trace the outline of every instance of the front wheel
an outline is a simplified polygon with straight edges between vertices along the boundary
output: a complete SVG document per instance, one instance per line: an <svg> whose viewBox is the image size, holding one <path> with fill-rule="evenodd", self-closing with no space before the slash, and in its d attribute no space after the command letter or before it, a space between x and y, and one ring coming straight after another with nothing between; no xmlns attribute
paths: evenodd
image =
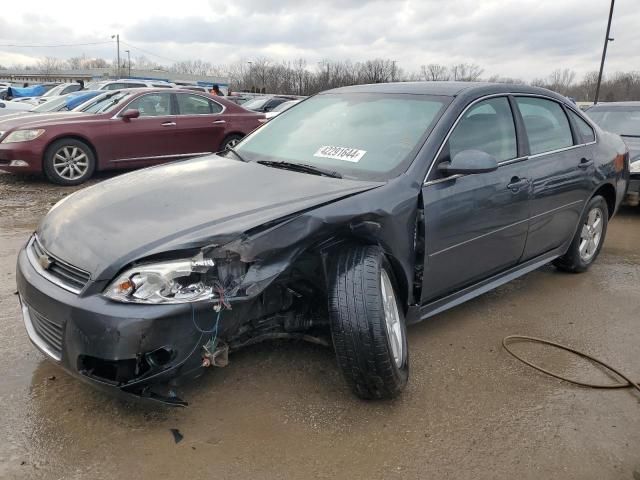
<svg viewBox="0 0 640 480"><path fill-rule="evenodd" d="M228 149L230 147L235 147L240 141L243 137L242 135L237 134L233 134L231 135L230 135L225 138L220 146L220 151L224 151Z"/></svg>
<svg viewBox="0 0 640 480"><path fill-rule="evenodd" d="M71 138L66 139L61 139L51 144L46 151L44 158L44 171L46 176L51 182L68 186L81 184L91 177L95 169L95 157L90 147L82 141Z"/></svg>
<svg viewBox="0 0 640 480"><path fill-rule="evenodd" d="M408 379L409 364L408 347L404 315L397 294L397 288L391 267L380 247L360 246L347 249L339 254L332 269L329 285L329 313L332 337L339 366L352 390L362 399L381 399L397 397L404 388Z"/></svg>
<svg viewBox="0 0 640 480"><path fill-rule="evenodd" d="M608 207L605 199L601 196L597 195L592 198L588 204L571 244L566 254L554 261L554 265L561 270L572 272L582 272L587 270L597 257L603 245L608 225Z"/></svg>

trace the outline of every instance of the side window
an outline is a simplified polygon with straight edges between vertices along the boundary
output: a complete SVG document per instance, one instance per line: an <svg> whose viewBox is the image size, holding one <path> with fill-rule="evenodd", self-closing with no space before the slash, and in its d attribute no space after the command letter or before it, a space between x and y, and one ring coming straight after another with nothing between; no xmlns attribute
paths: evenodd
<svg viewBox="0 0 640 480"><path fill-rule="evenodd" d="M155 93L153 94L148 94L140 96L131 102L125 109L137 109L140 113L140 117L145 117L166 116L171 114L170 101L170 93Z"/></svg>
<svg viewBox="0 0 640 480"><path fill-rule="evenodd" d="M568 147L573 145L573 140L568 120L561 106L557 103L553 101L534 97L516 97L516 101L522 115L526 132L529 140L530 152L533 155Z"/></svg>
<svg viewBox="0 0 640 480"><path fill-rule="evenodd" d="M125 88L123 83L111 83L113 84L109 84L104 87L104 90L116 90L120 89Z"/></svg>
<svg viewBox="0 0 640 480"><path fill-rule="evenodd" d="M463 150L479 150L494 156L498 162L512 159L517 157L517 145L515 125L509 102L506 97L497 97L477 103L466 112L452 133L448 141L448 148L450 159Z"/></svg>
<svg viewBox="0 0 640 480"><path fill-rule="evenodd" d="M576 113L570 110L568 110L570 116L577 127L577 128L582 140L577 143L587 143L595 141L595 134L592 127Z"/></svg>
<svg viewBox="0 0 640 480"><path fill-rule="evenodd" d="M122 87L123 88L142 88L147 86L145 84L135 83L124 83Z"/></svg>
<svg viewBox="0 0 640 480"><path fill-rule="evenodd" d="M190 94L177 94L177 99L179 111L179 114L184 115L197 115L218 113L222 111L222 106L217 103L210 100L203 96Z"/></svg>
<svg viewBox="0 0 640 480"><path fill-rule="evenodd" d="M80 85L72 85L65 87L61 93L61 95L67 94L72 92L80 90Z"/></svg>

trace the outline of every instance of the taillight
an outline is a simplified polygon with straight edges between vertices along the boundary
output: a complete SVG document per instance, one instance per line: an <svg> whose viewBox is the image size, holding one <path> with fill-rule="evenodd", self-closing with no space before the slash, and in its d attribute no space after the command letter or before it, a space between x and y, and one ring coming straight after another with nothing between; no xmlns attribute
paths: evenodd
<svg viewBox="0 0 640 480"><path fill-rule="evenodd" d="M619 154L615 157L614 164L614 168L616 172L620 172L628 168L629 162L629 152L628 150L623 154Z"/></svg>

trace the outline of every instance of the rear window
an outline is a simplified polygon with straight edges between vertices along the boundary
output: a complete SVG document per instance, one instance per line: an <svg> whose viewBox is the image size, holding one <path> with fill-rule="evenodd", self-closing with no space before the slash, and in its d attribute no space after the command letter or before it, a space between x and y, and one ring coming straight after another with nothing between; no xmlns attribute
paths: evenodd
<svg viewBox="0 0 640 480"><path fill-rule="evenodd" d="M587 143L595 141L595 134L592 127L583 119L579 115L572 111L568 109L569 115L577 128L580 136L581 137L577 143Z"/></svg>
<svg viewBox="0 0 640 480"><path fill-rule="evenodd" d="M336 171L346 177L361 179L384 180L393 177L406 170L451 98L424 95L366 93L321 94L302 102L284 115L276 117L248 137L236 147L242 156L250 160L283 161L311 165Z"/></svg>
<svg viewBox="0 0 640 480"><path fill-rule="evenodd" d="M530 153L533 155L557 150L568 147L573 145L573 139L570 127L569 122L561 106L557 103L553 101L534 97L516 97L516 101L522 115L530 147Z"/></svg>

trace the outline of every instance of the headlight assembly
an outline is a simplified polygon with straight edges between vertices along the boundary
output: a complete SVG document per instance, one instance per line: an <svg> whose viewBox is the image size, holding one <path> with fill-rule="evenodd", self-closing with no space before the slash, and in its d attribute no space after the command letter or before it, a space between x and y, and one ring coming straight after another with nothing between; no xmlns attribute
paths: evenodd
<svg viewBox="0 0 640 480"><path fill-rule="evenodd" d="M2 141L2 143L13 143L30 141L35 139L42 135L46 131L43 129L32 129L28 130L20 130L14 131L8 134Z"/></svg>
<svg viewBox="0 0 640 480"><path fill-rule="evenodd" d="M630 173L640 173L640 160L638 160L630 164Z"/></svg>
<svg viewBox="0 0 640 480"><path fill-rule="evenodd" d="M193 259L185 259L140 265L129 269L116 278L107 288L104 293L107 298L121 302L151 304L175 304L193 302L213 298L213 285L211 281L207 281L207 275L203 270L214 266L213 260L205 260L206 264L200 263Z"/></svg>

